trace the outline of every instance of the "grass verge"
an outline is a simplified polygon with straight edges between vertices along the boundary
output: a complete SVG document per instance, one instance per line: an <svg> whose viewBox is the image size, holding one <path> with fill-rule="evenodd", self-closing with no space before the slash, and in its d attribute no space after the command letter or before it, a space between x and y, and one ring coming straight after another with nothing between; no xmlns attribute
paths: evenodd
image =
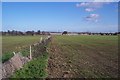
<svg viewBox="0 0 120 80"><path fill-rule="evenodd" d="M7 52L2 55L2 59L1 58L0 60L2 60L2 63L3 63L7 61L13 57L14 56L13 52ZM27 57L29 54L29 50L27 49L23 49L25 50L22 50L19 52L23 54L21 55Z"/></svg>
<svg viewBox="0 0 120 80"><path fill-rule="evenodd" d="M1 59L0 60L2 60L2 64L3 63L6 61L7 61L15 55L11 52L6 52L8 53L3 54L1 58L3 59Z"/></svg>
<svg viewBox="0 0 120 80"><path fill-rule="evenodd" d="M24 65L25 66L21 69L16 71L15 74L12 75L11 78L46 78L47 76L47 71L46 70L48 62L48 53L47 52L45 53L41 56L37 58L36 58Z"/></svg>

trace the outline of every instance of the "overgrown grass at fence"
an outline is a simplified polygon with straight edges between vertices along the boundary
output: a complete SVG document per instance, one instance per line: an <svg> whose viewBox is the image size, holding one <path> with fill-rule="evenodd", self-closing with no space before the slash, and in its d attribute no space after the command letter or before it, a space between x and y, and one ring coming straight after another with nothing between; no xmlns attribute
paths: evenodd
<svg viewBox="0 0 120 80"><path fill-rule="evenodd" d="M4 54L2 54L2 59L1 58L0 60L2 60L2 62L3 64L6 60L7 61L14 56L13 52L7 52ZM22 56L26 57L29 56L29 48L27 48L22 50L19 52L23 55Z"/></svg>
<svg viewBox="0 0 120 80"><path fill-rule="evenodd" d="M3 59L1 59L0 60L2 60L2 64L3 63L6 61L7 61L15 55L11 52L6 52L8 53L3 54L1 58Z"/></svg>
<svg viewBox="0 0 120 80"><path fill-rule="evenodd" d="M47 77L46 66L47 68L48 58L48 53L46 52L41 56L40 56L37 58L36 58L29 62L25 65L23 66L25 67L15 72L15 74L10 77L13 78L43 78Z"/></svg>
<svg viewBox="0 0 120 80"><path fill-rule="evenodd" d="M29 56L30 52L29 48L27 48L19 52L22 53L22 56L27 57Z"/></svg>
<svg viewBox="0 0 120 80"><path fill-rule="evenodd" d="M32 49L32 60L23 66L23 68L15 72L11 77L12 78L43 78L47 77L47 71L46 70L48 62L48 54L46 50L47 50L47 46L50 44L48 43L52 40L49 38L45 40L44 40L40 43L38 43L31 45ZM29 50L25 49L27 50L25 50L21 52L23 56L27 56L29 52Z"/></svg>
<svg viewBox="0 0 120 80"><path fill-rule="evenodd" d="M3 46L2 51L2 60L1 58L2 62L3 63L13 57L14 54L13 53L14 50L17 54L18 52L22 53L23 56L27 57L28 56L30 52L29 51L29 46L40 41L40 37L43 37L43 39L47 36L41 36L43 35L39 36L3 36L2 39L3 40L2 43L2 48Z"/></svg>

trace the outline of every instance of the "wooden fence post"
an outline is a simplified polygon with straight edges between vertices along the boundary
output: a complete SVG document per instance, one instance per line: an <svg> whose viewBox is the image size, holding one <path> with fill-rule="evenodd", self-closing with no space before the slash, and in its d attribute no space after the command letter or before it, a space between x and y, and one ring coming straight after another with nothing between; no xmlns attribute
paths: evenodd
<svg viewBox="0 0 120 80"><path fill-rule="evenodd" d="M30 59L32 59L32 55L31 52L32 54L31 49L31 44L30 46Z"/></svg>
<svg viewBox="0 0 120 80"><path fill-rule="evenodd" d="M15 55L15 52L12 53Z"/></svg>
<svg viewBox="0 0 120 80"><path fill-rule="evenodd" d="M42 41L42 36L40 39L40 44Z"/></svg>

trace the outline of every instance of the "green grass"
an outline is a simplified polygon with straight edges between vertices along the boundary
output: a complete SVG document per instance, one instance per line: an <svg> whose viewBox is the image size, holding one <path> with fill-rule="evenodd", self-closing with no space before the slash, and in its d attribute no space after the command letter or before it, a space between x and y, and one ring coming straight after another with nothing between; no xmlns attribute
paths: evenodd
<svg viewBox="0 0 120 80"><path fill-rule="evenodd" d="M2 60L3 63L4 62L8 60L12 57L13 57L13 52L21 52L23 56L28 56L29 54L29 46L41 40L40 39L41 36L2 36L2 59L1 58L0 60ZM44 40L45 37L46 36L42 36Z"/></svg>
<svg viewBox="0 0 120 80"><path fill-rule="evenodd" d="M25 48L41 40L40 39L41 36L7 36L2 36L2 51L3 55L4 53L12 51L12 52L14 51L18 52L16 51L20 51L20 50ZM42 36L42 37L46 37L44 36Z"/></svg>
<svg viewBox="0 0 120 80"><path fill-rule="evenodd" d="M3 64L6 60L7 61L12 57L13 57L14 54L12 52L9 52L5 53L3 56L2 54L2 59L1 58L0 60L2 60L2 62Z"/></svg>
<svg viewBox="0 0 120 80"><path fill-rule="evenodd" d="M52 60L51 60L53 65L51 65L51 67L53 71L51 72L50 72L53 77L57 75L62 75L64 71L70 71L70 74L75 78L81 77L90 78L115 78L119 75L117 74L118 68L118 36L81 36L83 35L76 36L72 36L64 35L62 36L53 36L52 43L48 46L50 49L50 55L49 55ZM3 45L2 43L3 49L3 59L6 60L10 58L13 54L10 52L14 51L17 52L19 51L23 53L23 56L27 56L29 52L30 51L26 48L30 45L39 41L40 37L38 36L3 36ZM48 60L48 53L45 53L45 55L37 58L24 65L24 68L21 69L17 71L16 72L12 77L17 78L44 78L48 76L47 71L46 73L46 68ZM5 54L5 58L4 56Z"/></svg>
<svg viewBox="0 0 120 80"><path fill-rule="evenodd" d="M12 78L46 78L48 74L47 74L46 70L48 61L48 53L47 52L45 53L41 56L39 57L34 59L26 64L25 64L23 68L15 72L11 77Z"/></svg>
<svg viewBox="0 0 120 80"><path fill-rule="evenodd" d="M66 71L66 70L71 72L74 77L76 77L97 78L113 77L113 78L118 76L117 72L118 70L118 36L82 36L84 35L72 36L65 35L63 36L55 36L53 37L53 41L51 45L52 49L50 56L52 57L54 63L58 63L54 65L68 64L63 68L60 67L58 68L62 70L60 71ZM57 70L56 73L61 74ZM55 75L54 73L53 77Z"/></svg>
<svg viewBox="0 0 120 80"><path fill-rule="evenodd" d="M21 52L23 56L28 56L29 54L29 46L33 44L38 42L39 41L41 36L3 36L2 39L3 40L2 45L3 48L1 49L3 50L2 55L2 61L3 63L8 60L13 56L13 51L16 52ZM46 52L41 55L37 55L39 56L37 58L33 58L33 60L24 65L22 69L16 71L11 77L12 79L15 78L43 78L47 77L47 71L46 71L48 60L48 53L45 51ZM47 36L43 36L43 40L45 37ZM47 45L44 46L47 47Z"/></svg>

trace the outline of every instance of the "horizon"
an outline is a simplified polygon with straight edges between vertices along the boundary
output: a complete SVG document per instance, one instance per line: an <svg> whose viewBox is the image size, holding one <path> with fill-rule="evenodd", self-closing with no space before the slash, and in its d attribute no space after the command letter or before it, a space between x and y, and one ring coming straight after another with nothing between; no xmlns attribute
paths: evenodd
<svg viewBox="0 0 120 80"><path fill-rule="evenodd" d="M117 33L115 32L119 33L120 31L118 30L119 31L109 32L111 31L105 32L96 32L84 31L66 31L69 32L74 32L72 33L76 32L75 33L79 32L77 33L81 32L79 33L84 32L97 33ZM41 31L50 32L63 32L67 30L59 31L60 30L56 31L58 30L54 31L42 30L39 31L43 32ZM39 30L25 30L23 31L19 30L15 30L13 31L18 31L23 32L32 31L37 32ZM1 32L5 32L12 31L14 30L4 30L0 31Z"/></svg>
<svg viewBox="0 0 120 80"><path fill-rule="evenodd" d="M65 31L74 32L118 32L118 3L116 2L76 2L3 2L2 5L2 11L3 17L2 15L3 24L2 31L12 30L23 31L27 31L31 30L38 31L36 30L46 31L50 31L61 32Z"/></svg>

